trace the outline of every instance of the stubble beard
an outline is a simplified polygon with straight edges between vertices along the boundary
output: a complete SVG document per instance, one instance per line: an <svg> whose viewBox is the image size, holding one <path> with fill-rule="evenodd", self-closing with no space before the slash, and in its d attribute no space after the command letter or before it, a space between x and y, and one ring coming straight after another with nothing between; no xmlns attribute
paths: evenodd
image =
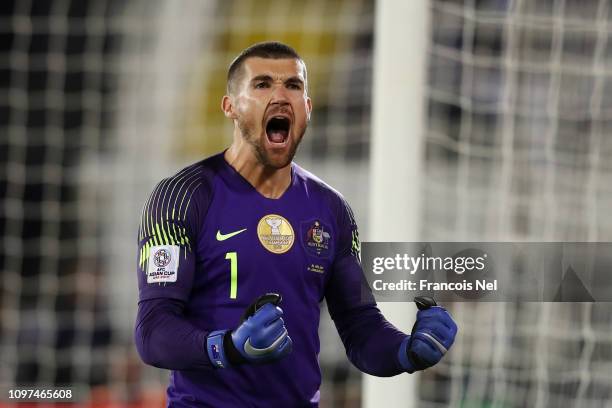
<svg viewBox="0 0 612 408"><path fill-rule="evenodd" d="M302 128L298 130L298 135L297 142L289 144L289 152L278 160L272 159L264 147L259 136L254 133L255 126L248 122L240 118L237 122L243 138L252 148L258 162L266 168L279 169L286 167L291 163L296 153L303 136L306 130L308 124L306 123Z"/></svg>

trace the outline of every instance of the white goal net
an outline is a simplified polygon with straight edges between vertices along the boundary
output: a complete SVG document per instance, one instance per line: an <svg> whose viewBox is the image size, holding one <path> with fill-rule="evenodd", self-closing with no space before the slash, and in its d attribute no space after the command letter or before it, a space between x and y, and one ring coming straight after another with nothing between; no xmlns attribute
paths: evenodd
<svg viewBox="0 0 612 408"><path fill-rule="evenodd" d="M606 0L506 1L438 1L431 2L432 33L430 39L427 101L428 117L423 180L423 239L435 241L612 241L612 169L609 158L612 147L612 79L611 4ZM612 398L612 310L608 303L534 303L518 304L492 303L474 304L462 303L452 305L453 314L461 324L458 341L448 360L420 377L418 407L456 406L463 407L608 407Z"/></svg>

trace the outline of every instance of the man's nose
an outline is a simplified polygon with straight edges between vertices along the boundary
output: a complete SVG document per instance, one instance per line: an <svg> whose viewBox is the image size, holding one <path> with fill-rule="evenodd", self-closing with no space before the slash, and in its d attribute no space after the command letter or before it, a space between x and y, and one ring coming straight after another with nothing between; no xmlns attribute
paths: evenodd
<svg viewBox="0 0 612 408"><path fill-rule="evenodd" d="M287 90L283 83L282 85L277 85L273 87L273 90L271 98L271 103L281 104L288 104L289 100Z"/></svg>

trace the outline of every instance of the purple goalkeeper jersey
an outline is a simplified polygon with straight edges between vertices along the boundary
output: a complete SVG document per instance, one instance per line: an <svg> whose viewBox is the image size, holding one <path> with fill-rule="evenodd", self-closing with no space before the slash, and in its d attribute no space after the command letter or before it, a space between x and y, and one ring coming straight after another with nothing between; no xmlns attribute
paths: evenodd
<svg viewBox="0 0 612 408"><path fill-rule="evenodd" d="M283 407L318 406L321 377L318 361L319 346L318 329L321 303L324 298L351 360L361 370L378 376L389 376L403 372L396 357L399 345L406 336L386 321L377 308L362 272L359 259L359 242L357 228L351 210L339 193L296 164L291 164L291 184L279 199L270 199L263 196L225 161L222 153L188 167L157 185L144 207L139 236L138 278L140 306L136 332L137 346L144 360L160 367L172 369L167 395L170 406L253 407ZM279 361L265 365L243 365L221 369L213 367L208 358L204 342L210 331L236 328L245 309L258 296L270 292L281 293L286 328L293 341L293 353ZM168 311L156 306L167 300L170 305Z"/></svg>

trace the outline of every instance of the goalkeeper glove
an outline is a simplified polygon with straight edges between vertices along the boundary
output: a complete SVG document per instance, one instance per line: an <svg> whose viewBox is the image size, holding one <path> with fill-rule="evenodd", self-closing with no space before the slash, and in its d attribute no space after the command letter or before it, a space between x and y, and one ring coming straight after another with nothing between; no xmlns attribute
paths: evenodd
<svg viewBox="0 0 612 408"><path fill-rule="evenodd" d="M398 358L403 369L410 373L428 368L438 363L454 342L457 331L457 326L448 312L442 307L436 305L434 300L430 298L424 298L426 302L421 304L417 299L417 305L420 309L417 313L417 318L412 330L411 335L406 337L399 347Z"/></svg>
<svg viewBox="0 0 612 408"><path fill-rule="evenodd" d="M290 353L292 349L292 341L288 334L282 318L283 312L278 305L282 299L279 294L267 294L260 297L245 310L239 326L234 331L224 330L212 331L207 337L206 346L209 357L214 366L221 368L245 363L256 364L262 364L271 362L281 359Z"/></svg>

